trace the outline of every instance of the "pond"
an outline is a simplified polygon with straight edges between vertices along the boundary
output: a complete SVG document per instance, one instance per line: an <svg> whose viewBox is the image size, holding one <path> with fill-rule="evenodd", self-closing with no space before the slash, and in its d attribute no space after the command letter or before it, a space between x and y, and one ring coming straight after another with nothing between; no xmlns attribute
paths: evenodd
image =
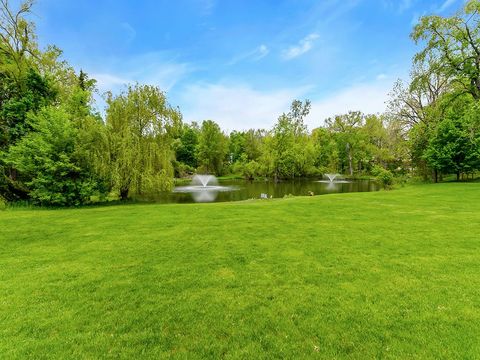
<svg viewBox="0 0 480 360"><path fill-rule="evenodd" d="M311 194L318 195L337 193L358 192L365 192L376 191L380 189L379 185L375 182L370 180L338 181L331 182L318 179L297 179L277 182L267 181L229 180L220 180L218 184L220 188L227 187L229 191L215 191L209 192L210 196L204 197L203 194L200 198L194 193L181 190L186 187L177 187L181 191L146 197L138 200L154 201L161 203L192 203L196 200L202 202L217 202L238 201L257 198L261 198L262 194L270 198L282 198L289 195L298 196L306 196Z"/></svg>

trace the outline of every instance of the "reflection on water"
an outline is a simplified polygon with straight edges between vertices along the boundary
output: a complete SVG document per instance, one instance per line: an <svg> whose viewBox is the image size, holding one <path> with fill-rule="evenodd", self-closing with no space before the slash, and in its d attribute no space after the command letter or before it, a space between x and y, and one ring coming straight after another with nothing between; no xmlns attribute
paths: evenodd
<svg viewBox="0 0 480 360"><path fill-rule="evenodd" d="M191 196L195 202L211 202L215 201L217 197L219 192L228 192L237 190L238 188L234 186L207 185L192 185L188 186L179 186L174 189L173 193L179 194L183 193L183 194L187 193L191 195Z"/></svg>
<svg viewBox="0 0 480 360"><path fill-rule="evenodd" d="M277 183L270 181L255 181L237 180L219 181L220 188L231 188L233 191L196 191L192 192L186 191L188 187L178 187L177 191L160 195L144 197L144 200L154 201L164 203L191 203L196 201L207 202L216 201L214 202L236 201L260 198L262 193L268 195L268 198L281 198L287 195L302 196L306 196L311 194L318 195L334 193L361 192L377 191L379 188L378 184L373 181L366 180L350 181L319 181L302 179L298 180L282 181Z"/></svg>
<svg viewBox="0 0 480 360"><path fill-rule="evenodd" d="M175 193L189 193L192 197L195 202L213 202L217 197L219 192L229 192L237 189L233 186L218 185L218 180L214 175L202 174L198 174L193 177L191 184L188 186L178 186L172 191Z"/></svg>

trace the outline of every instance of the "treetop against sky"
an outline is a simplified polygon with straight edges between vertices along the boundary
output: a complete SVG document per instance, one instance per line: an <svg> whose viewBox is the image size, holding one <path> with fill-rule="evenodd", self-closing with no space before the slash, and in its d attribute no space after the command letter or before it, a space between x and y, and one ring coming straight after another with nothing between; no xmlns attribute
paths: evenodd
<svg viewBox="0 0 480 360"><path fill-rule="evenodd" d="M136 2L123 0L81 1L38 0L34 10L40 43L54 44L64 50L65 58L77 68L82 68L98 81L99 91L120 90L125 83L140 82L159 86L167 92L171 102L181 108L186 121L213 119L225 129L270 128L280 113L287 111L293 98L308 98L312 100L312 111L307 121L310 128L320 126L326 117L352 110L360 110L367 113L382 112L385 108L384 103L396 78L407 78L413 55L418 49L408 36L420 16L428 14L450 15L463 4L463 0L340 0L318 1L296 0L244 1L198 0L163 1L151 0Z"/></svg>

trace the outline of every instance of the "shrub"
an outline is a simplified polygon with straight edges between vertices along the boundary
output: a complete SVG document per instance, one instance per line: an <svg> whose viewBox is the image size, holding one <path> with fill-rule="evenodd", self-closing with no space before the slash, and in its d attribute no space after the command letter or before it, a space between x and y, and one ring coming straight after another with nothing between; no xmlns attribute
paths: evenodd
<svg viewBox="0 0 480 360"><path fill-rule="evenodd" d="M229 171L233 174L242 174L243 176L243 171L244 163L240 161L235 161L231 166L231 171Z"/></svg>
<svg viewBox="0 0 480 360"><path fill-rule="evenodd" d="M392 172L380 166L374 166L373 170L372 168L372 173L380 183L384 189L388 189L391 188L394 183L394 176Z"/></svg>
<svg viewBox="0 0 480 360"><path fill-rule="evenodd" d="M255 160L254 162L253 160L243 165L245 166L243 168L242 174L245 178L251 180L255 178L258 174L259 170L259 165Z"/></svg>
<svg viewBox="0 0 480 360"><path fill-rule="evenodd" d="M175 176L178 178L183 178L188 176L194 174L195 170L194 168L186 164L179 162L175 162L174 168L175 172Z"/></svg>
<svg viewBox="0 0 480 360"><path fill-rule="evenodd" d="M6 158L7 163L19 171L22 176L24 185L28 188L31 200L38 205L71 206L89 202L91 196L97 192L99 185L95 178L88 170L81 167L75 152L75 143L77 139L77 131L64 110L52 107L42 109L39 114L32 117L34 129L13 146L11 146Z"/></svg>

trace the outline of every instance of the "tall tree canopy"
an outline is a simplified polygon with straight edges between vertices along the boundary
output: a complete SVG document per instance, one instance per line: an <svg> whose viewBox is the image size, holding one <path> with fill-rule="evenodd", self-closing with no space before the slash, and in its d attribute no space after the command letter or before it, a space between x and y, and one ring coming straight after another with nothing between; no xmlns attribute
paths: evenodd
<svg viewBox="0 0 480 360"><path fill-rule="evenodd" d="M197 147L197 157L200 167L200 171L208 173L213 173L217 175L223 174L225 158L227 154L228 147L227 138L221 130L218 124L211 120L207 120L202 123L200 131L198 144Z"/></svg>
<svg viewBox="0 0 480 360"><path fill-rule="evenodd" d="M198 164L196 156L196 148L198 144L198 141L200 130L197 123L193 122L190 126L189 124L184 124L181 131L180 142L177 147L176 152L176 160L192 168L192 169L196 168Z"/></svg>
<svg viewBox="0 0 480 360"><path fill-rule="evenodd" d="M415 57L415 63L421 63L429 62L430 71L446 79L450 79L456 90L470 94L475 99L480 99L480 13L480 2L476 0L468 0L460 12L451 17L444 17L436 15L424 16L415 27L412 36L413 40L426 45Z"/></svg>
<svg viewBox="0 0 480 360"><path fill-rule="evenodd" d="M274 174L275 179L282 178L291 178L308 175L309 171L313 165L314 160L313 151L313 144L309 139L307 129L303 119L310 113L311 104L309 100L302 102L298 100L294 100L291 105L289 112L282 114L279 118L272 131L272 140L270 144L273 158Z"/></svg>
<svg viewBox="0 0 480 360"><path fill-rule="evenodd" d="M168 104L165 94L156 86L138 85L132 86L117 96L109 95L107 99L108 106L106 116L106 122L109 139L110 169L112 184L123 200L130 195L136 195L146 193L153 193L171 189L173 185L173 169L174 151L172 145L173 140L177 137L181 127L182 117L178 109L172 107Z"/></svg>

